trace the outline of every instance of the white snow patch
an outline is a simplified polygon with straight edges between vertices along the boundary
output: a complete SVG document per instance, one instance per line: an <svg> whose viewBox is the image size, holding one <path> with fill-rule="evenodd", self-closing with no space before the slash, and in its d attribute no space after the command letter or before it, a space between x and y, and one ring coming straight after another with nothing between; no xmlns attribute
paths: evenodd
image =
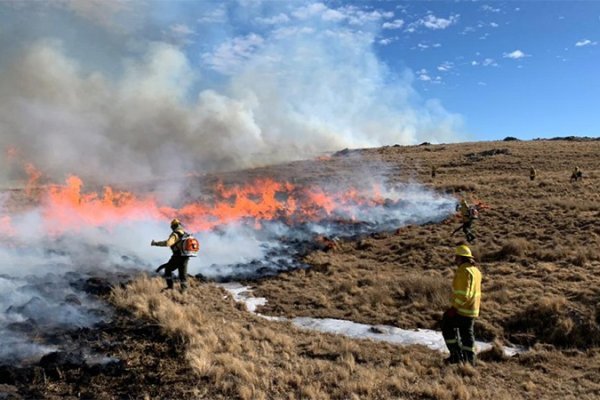
<svg viewBox="0 0 600 400"><path fill-rule="evenodd" d="M345 320L325 318L297 317L290 320L296 326L304 329L327 333L337 334L358 339L368 339L402 345L422 345L434 350L442 352L448 352L441 332L424 329L407 330L387 325L368 325ZM245 303L248 311L270 320L286 321L286 318L266 316L256 312L257 307L267 304L266 298L253 297L251 289L236 282L218 284L232 295L233 299L237 302ZM505 355L509 357L524 352L525 348L504 346L503 350ZM493 347L490 343L476 341L477 352L487 351Z"/></svg>

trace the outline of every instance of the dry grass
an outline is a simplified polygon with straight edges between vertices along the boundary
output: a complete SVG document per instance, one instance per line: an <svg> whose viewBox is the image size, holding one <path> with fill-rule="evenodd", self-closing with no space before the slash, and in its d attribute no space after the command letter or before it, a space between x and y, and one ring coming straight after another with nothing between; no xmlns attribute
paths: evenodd
<svg viewBox="0 0 600 400"><path fill-rule="evenodd" d="M140 318L148 318L157 323L164 332L177 339L180 344L186 360L201 380L208 383L219 396L244 399L279 398L305 398L316 399L390 396L386 383L400 368L405 375L407 366L401 365L389 370L389 361L378 365L373 360L387 357L385 352L392 348L367 342L365 348L371 348L368 355L356 342L326 335L303 333L284 323L272 323L253 316L241 310L229 299L223 299L225 293L218 288L210 285L192 288L189 294L183 296L177 293L166 295L160 293L161 282L157 279L140 278L127 287L114 289L112 302L119 307L133 312ZM423 382L409 388L404 384L405 396L428 394L428 386ZM446 389L440 389L447 396L453 395ZM424 367L415 363L416 370ZM410 376L417 377L414 371Z"/></svg>
<svg viewBox="0 0 600 400"><path fill-rule="evenodd" d="M390 147L363 151L363 164L379 158L394 163L409 176L415 176L437 190L463 194L473 201L480 201L487 205L474 227L478 240L473 248L484 276L482 316L475 326L479 337L506 341L523 332L512 332L512 321L525 311L536 307L538 299L549 296L564 296L569 310L575 310L587 320L594 321L600 292L600 228L598 224L600 197L599 163L600 142L540 142L473 143L437 146ZM355 248L351 252L331 251L311 254L305 260L312 265L327 265L327 273L291 271L284 279L272 278L260 282L257 294L268 298L269 302L262 312L293 316L298 315L354 319L361 322L377 324L389 323L402 327L437 327L453 271L451 251L461 237L448 235L459 223L457 219L438 225L410 226L393 233L383 234L342 245ZM548 334L536 339L561 346L590 345L580 340L564 343L557 335ZM576 186L569 182L570 171L575 163L583 169L586 179ZM533 183L528 176L530 165L536 166L539 175ZM437 177L433 180L429 175L431 165L437 165ZM319 307L314 307L310 300L319 297ZM405 176L390 176L390 180L403 180ZM502 149L504 154L492 154L494 149ZM570 329L567 322L558 326Z"/></svg>
<svg viewBox="0 0 600 400"><path fill-rule="evenodd" d="M481 316L475 324L477 338L496 342L493 350L481 356L482 362L476 367L443 367L441 354L419 347L401 347L301 331L288 324L268 321L248 313L216 286L194 282L187 296L160 294L161 280L143 278L113 292L112 302L161 331L175 343L173 354L163 356L172 368L184 364L194 372L183 377L165 367L163 381L186 388L181 398L240 399L595 399L600 398L600 332L600 223L600 142L535 142L469 143L435 146L393 146L352 152L353 157L334 156L326 160L299 162L220 176L227 183L264 175L301 183L320 181L351 182L358 168L379 168L382 161L392 166L386 173L391 183L417 179L436 190L465 195L488 205L473 228L478 238L474 250L484 277ZM446 306L454 268L452 250L462 237L449 235L460 223L453 218L440 224L408 227L340 243L327 251L317 251L304 258L313 267L256 282L255 295L269 298L260 312L273 315L342 318L370 324L389 324L405 328L436 328ZM501 356L500 345L508 340L533 346L529 352L508 360ZM160 364L147 361L153 357L137 352L127 356L143 361L129 362L141 375ZM574 164L583 169L585 180L573 185L568 180ZM539 171L536 181L530 181L528 175L531 164ZM430 166L437 165L437 178L430 178ZM495 149L507 149L503 154L486 153Z"/></svg>
<svg viewBox="0 0 600 400"><path fill-rule="evenodd" d="M589 380L577 380L576 384L569 381L575 375L574 368L565 377L565 382L555 382L561 367L586 360L595 363L600 363L600 354L596 352L575 356L535 349L537 360L544 356L544 369L532 355L508 359L502 356L499 344L491 351L482 356L478 367L464 366L443 367L440 354L418 347L397 347L384 343L351 340L341 337L298 330L287 323L268 321L249 313L239 306L221 289L210 284L199 285L195 280L188 294L161 294L162 280L142 277L122 288L115 288L110 299L116 306L156 325L177 343L177 356L192 368L193 375L180 378L191 398L230 399L376 399L389 398L412 399L488 399L572 397L591 398L598 385ZM429 279L419 279L415 276L407 280L407 285L420 288L418 296L428 296L437 285ZM547 301L546 307L560 309L561 301ZM529 380L515 379L527 367Z"/></svg>

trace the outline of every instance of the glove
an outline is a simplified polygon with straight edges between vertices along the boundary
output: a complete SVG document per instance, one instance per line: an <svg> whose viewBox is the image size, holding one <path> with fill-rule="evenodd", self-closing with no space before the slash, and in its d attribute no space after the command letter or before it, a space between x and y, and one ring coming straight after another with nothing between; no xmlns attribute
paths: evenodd
<svg viewBox="0 0 600 400"><path fill-rule="evenodd" d="M457 311L454 307L450 307L447 311L446 309L445 315L446 317L450 317L451 318L456 316L457 315Z"/></svg>
<svg viewBox="0 0 600 400"><path fill-rule="evenodd" d="M154 240L151 241L151 246L155 246L156 245L156 241Z"/></svg>
<svg viewBox="0 0 600 400"><path fill-rule="evenodd" d="M163 268L164 267L160 266L155 270L156 273L160 273L160 272Z"/></svg>

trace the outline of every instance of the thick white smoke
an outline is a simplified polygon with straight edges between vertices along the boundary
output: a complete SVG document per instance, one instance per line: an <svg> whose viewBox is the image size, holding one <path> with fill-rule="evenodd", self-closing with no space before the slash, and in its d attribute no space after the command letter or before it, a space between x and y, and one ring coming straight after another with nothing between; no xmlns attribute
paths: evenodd
<svg viewBox="0 0 600 400"><path fill-rule="evenodd" d="M46 176L60 181L70 172L98 182L128 182L156 177L180 176L184 173L240 168L306 157L326 150L454 139L461 118L445 111L438 102L421 100L413 88L410 70L396 76L378 59L373 45L378 29L371 16L367 26L339 15L358 16L356 8L329 8L320 3L303 8L301 3L260 5L244 3L224 11L221 3L202 2L202 10L190 10L205 16L194 21L194 26L166 22L156 15L169 6L164 2L148 3L110 1L103 15L96 2L65 1L44 3L0 3L6 17L0 21L15 40L0 39L0 54L6 55L0 63L0 149L17 148L24 159L33 162ZM173 5L175 15L185 15L185 3ZM0 178L14 178L3 168ZM278 16L282 23L274 26L272 16ZM91 26L86 18L102 22ZM31 22L23 25L25 15Z"/></svg>
<svg viewBox="0 0 600 400"><path fill-rule="evenodd" d="M12 213L4 207L0 207L0 215L10 215L11 236L3 238L0 248L0 332L4 338L0 358L0 362L20 362L52 350L54 346L39 339L42 335L80 327L86 327L110 318L110 310L83 290L88 279L97 277L110 280L123 274L152 273L157 266L167 261L170 256L170 249L150 247L150 240L165 240L170 232L166 221L159 221L150 216L99 226L69 221L69 225L57 226L58 231L52 229L44 215L46 210L41 206L25 212ZM398 228L404 225L440 221L453 212L455 202L453 198L438 195L415 184L409 184L386 189L375 196L382 196L387 200L379 205L344 207L333 210L331 217L321 221L292 224L287 220L256 223L252 219L219 226L212 230L195 233L201 244L200 255L189 262L189 273L220 281L226 280L255 278L303 267L297 256L314 244L315 234L338 238Z"/></svg>

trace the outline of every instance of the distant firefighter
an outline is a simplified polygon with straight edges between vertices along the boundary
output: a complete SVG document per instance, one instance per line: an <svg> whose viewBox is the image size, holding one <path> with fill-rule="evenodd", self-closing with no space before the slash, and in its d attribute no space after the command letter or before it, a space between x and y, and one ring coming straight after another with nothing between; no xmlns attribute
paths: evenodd
<svg viewBox="0 0 600 400"><path fill-rule="evenodd" d="M452 234L454 235L457 232L462 229L467 241L470 242L474 241L476 238L471 229L473 223L475 219L478 219L479 213L477 206L470 206L464 198L463 198L456 208L457 211L460 211L462 223Z"/></svg>
<svg viewBox="0 0 600 400"><path fill-rule="evenodd" d="M582 180L583 176L582 172L579 167L580 166L576 166L574 169L570 178L570 182L575 182L581 180Z"/></svg>
<svg viewBox="0 0 600 400"><path fill-rule="evenodd" d="M537 175L536 169L532 166L531 165L530 172L530 180L533 181L534 181Z"/></svg>
<svg viewBox="0 0 600 400"><path fill-rule="evenodd" d="M475 365L475 350L474 321L479 315L481 292L481 286L482 274L476 266L472 253L469 247L465 245L460 245L455 250L455 263L457 267L454 276L452 286L451 306L444 313L441 324L443 337L451 356L446 359L445 363L452 364L466 362Z"/></svg>
<svg viewBox="0 0 600 400"><path fill-rule="evenodd" d="M161 241L152 240L151 246L170 247L172 251L172 255L168 262L160 266L156 270L157 273L164 269L164 276L168 287L162 290L173 289L174 284L172 274L173 271L178 270L178 275L180 283L180 289L183 293L187 288L187 269L189 258L196 256L199 248L197 240L185 231L181 223L178 219L173 219L170 225L172 232L167 240Z"/></svg>
<svg viewBox="0 0 600 400"><path fill-rule="evenodd" d="M431 178L435 178L436 176L437 170L436 166L432 166L431 169Z"/></svg>

